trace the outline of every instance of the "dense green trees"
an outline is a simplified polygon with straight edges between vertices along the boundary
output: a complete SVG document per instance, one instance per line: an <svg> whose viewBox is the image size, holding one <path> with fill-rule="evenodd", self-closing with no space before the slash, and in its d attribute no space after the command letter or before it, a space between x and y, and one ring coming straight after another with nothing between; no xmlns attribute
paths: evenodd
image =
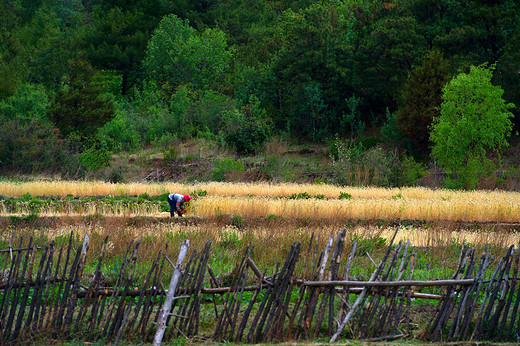
<svg viewBox="0 0 520 346"><path fill-rule="evenodd" d="M114 150L133 150L145 144L166 144L174 140L203 137L245 153L258 151L269 136L277 134L302 140L321 141L342 137L363 143L385 142L424 162L430 159L430 140L446 134L430 136L432 120L440 116L441 90L450 78L485 63L494 64L493 84L502 87L505 103L520 104L520 3L512 0L489 1L475 0L321 0L261 1L215 0L179 1L165 0L44 0L32 1L21 0L0 2L0 119L21 133L38 134L39 142L57 143L83 143L79 147L69 146L71 157L78 157L77 165L96 167L101 163L86 158ZM5 158L0 169L36 169L34 165L22 167ZM14 145L2 146L3 158L13 157ZM513 124L520 124L519 108L513 108ZM9 145L17 141L3 132ZM26 152L37 152L22 144Z"/></svg>

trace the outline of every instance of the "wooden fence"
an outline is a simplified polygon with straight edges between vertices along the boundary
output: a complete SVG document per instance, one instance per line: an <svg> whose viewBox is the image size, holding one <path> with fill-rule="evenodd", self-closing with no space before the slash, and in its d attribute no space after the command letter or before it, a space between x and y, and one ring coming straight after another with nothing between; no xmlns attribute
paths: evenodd
<svg viewBox="0 0 520 346"><path fill-rule="evenodd" d="M258 268L252 259L253 248L248 247L225 280L216 277L208 263L211 253L211 241L207 242L203 250L191 249L185 259L179 255L176 265L166 254L167 245L149 265L144 280L136 287L135 274L140 240L129 244L114 282L107 288L103 263L106 252L107 238L90 271L94 274L84 275L89 244L88 234L78 249L73 249L72 233L68 245L57 248L53 242L41 247L34 246L32 238L12 235L8 248L0 250L0 343L26 342L32 340L73 340L92 341L103 339L116 344L121 340L158 343L180 337L204 340L256 343L327 338L332 342L346 339L369 340L386 340L398 338L420 338L426 341L488 340L510 342L517 342L520 334L519 292L518 277L520 251L512 245L493 268L493 259L486 249L480 256L471 248L462 248L457 269L450 280L418 281L413 279L417 254L409 243L389 244L384 256L367 281L354 280L350 274L357 249L356 241L350 249L344 250L346 230L341 230L335 238L332 234L323 250L313 238L307 246L294 242L284 262L276 264L269 275ZM437 303L430 322L419 335L413 327L413 307L422 299L435 299ZM422 286L443 286L444 295L417 293L414 288ZM170 284L165 287L164 278L172 276ZM187 250L189 243L181 245Z"/></svg>

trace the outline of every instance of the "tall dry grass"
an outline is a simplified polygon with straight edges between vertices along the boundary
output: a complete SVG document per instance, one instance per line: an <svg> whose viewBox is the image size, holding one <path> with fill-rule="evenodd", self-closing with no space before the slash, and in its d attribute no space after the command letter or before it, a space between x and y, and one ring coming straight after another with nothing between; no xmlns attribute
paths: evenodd
<svg viewBox="0 0 520 346"><path fill-rule="evenodd" d="M29 193L34 196L65 196L70 194L76 196L107 195L138 195L143 194L156 195L172 192L189 193L196 190L205 190L208 195L192 202L191 215L202 217L211 217L221 214L236 214L246 217L265 217L271 215L278 215L293 218L312 217L350 219L354 218L379 219L412 219L489 222L520 222L520 193L499 191L474 191L470 192L446 190L434 190L423 188L405 188L397 189L349 187L342 187L331 185L303 184L235 183L203 183L191 185L170 183L160 184L146 184L142 183L116 184L101 182L40 181L22 183L0 182L0 195L16 197ZM153 207L115 208L94 203L78 213L97 213L115 215L168 215ZM288 196L304 192L312 196L324 195L326 199L279 199L267 197ZM40 210L40 214L75 214L74 210L56 211L51 208ZM351 194L351 199L338 199L341 192ZM0 202L0 213L2 213L2 202Z"/></svg>
<svg viewBox="0 0 520 346"><path fill-rule="evenodd" d="M111 195L117 196L124 195L140 195L146 193L150 195L159 195L172 192L187 193L197 190L205 190L209 195L228 196L244 196L249 195L279 197L306 192L312 196L317 195L322 195L326 198L337 198L342 192L350 194L354 198L381 199L402 198L406 199L461 200L469 200L477 202L484 201L507 201L514 203L520 203L520 192L508 192L496 190L492 191L460 191L440 189L429 189L421 187L391 188L339 186L326 184L307 184L285 183L278 184L262 183L230 183L214 182L191 184L169 183L112 183L101 181L33 181L31 182L0 182L0 195L11 197L19 197L28 193L34 196L65 196L69 195L78 196Z"/></svg>
<svg viewBox="0 0 520 346"><path fill-rule="evenodd" d="M327 200L311 199L284 199L211 196L197 200L193 205L192 212L195 216L206 217L212 217L221 214L237 214L246 218L263 217L275 215L291 218L313 217L317 218L358 219L402 219L463 221L492 222L520 222L520 203L515 203L509 200L496 199L492 200L482 200L475 198L445 200L404 198L395 199L375 198L354 198L346 200L332 199Z"/></svg>

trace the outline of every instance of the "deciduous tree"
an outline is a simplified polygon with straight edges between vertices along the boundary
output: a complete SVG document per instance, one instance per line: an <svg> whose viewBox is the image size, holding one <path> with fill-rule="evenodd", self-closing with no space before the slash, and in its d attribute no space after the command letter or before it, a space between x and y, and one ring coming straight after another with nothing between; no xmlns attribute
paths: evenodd
<svg viewBox="0 0 520 346"><path fill-rule="evenodd" d="M508 145L507 139L512 129L511 119L513 115L509 110L515 106L510 103L506 103L502 97L503 93L502 87L491 85L494 66L487 68L482 65L478 67L471 67L470 73L461 73L451 80L443 89L443 99L440 116L435 118L430 138L434 144L432 152L432 156L444 169L448 175L448 187L472 189L476 187L480 178L488 175L495 166L491 154L495 154L499 162L501 149Z"/></svg>

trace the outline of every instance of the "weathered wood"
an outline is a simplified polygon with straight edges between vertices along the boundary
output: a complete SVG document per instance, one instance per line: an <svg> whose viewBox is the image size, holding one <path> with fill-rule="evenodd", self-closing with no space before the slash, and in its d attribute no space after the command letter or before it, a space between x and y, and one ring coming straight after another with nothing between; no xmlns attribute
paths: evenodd
<svg viewBox="0 0 520 346"><path fill-rule="evenodd" d="M166 321L172 305L175 296L175 292L179 278L181 274L181 265L183 261L189 247L189 240L185 240L181 245L181 248L178 257L174 271L171 278L167 296L161 311L157 327L157 330L154 338L153 343L156 346L161 344L164 333L166 329Z"/></svg>
<svg viewBox="0 0 520 346"><path fill-rule="evenodd" d="M64 328L67 332L72 323L74 311L76 306L77 297L80 286L80 282L86 262L86 257L88 249L90 237L85 232L84 241L82 247L76 271L74 276L72 290L71 288L71 293L67 308L67 312L65 316L64 324Z"/></svg>
<svg viewBox="0 0 520 346"><path fill-rule="evenodd" d="M18 292L18 287L13 290L14 284L18 278L18 271L20 264L21 260L23 256L22 252L18 252L15 256L13 260L9 277L9 280L12 280L12 285L10 285L6 294L9 299L11 292L13 292L14 299L10 302L7 298L6 301L5 310L2 311L2 315L1 320L3 321L2 340L8 340L11 332L13 320L14 320L15 312L18 306L19 295ZM19 247L21 247L23 239L23 234L20 238L20 243ZM27 257L24 264L24 268L27 261ZM7 318L5 321L4 319L7 314ZM22 278L23 281L23 275Z"/></svg>
<svg viewBox="0 0 520 346"><path fill-rule="evenodd" d="M451 280L412 280L416 252L408 253L409 242L395 247L391 243L369 282L352 280L349 275L357 244L353 244L345 267L344 280L337 280L342 238L339 233L330 256L323 252L317 257L319 248L310 243L305 261L311 261L311 250L314 249L314 266L302 270L299 254L300 243L294 243L286 257L269 277L260 272L251 258L252 248L245 251L233 270L228 287L218 287L217 280L207 264L210 254L208 243L202 252L194 251L179 277L170 313L172 326L163 333L163 341L176 336L197 337L201 305L207 302L203 295L223 294L224 305L214 298L212 304L223 313L215 315L220 322L212 341L261 342L298 341L309 337L304 331L306 317L311 316L313 334L331 334L328 328L322 328L326 315L330 326L332 312L338 318L339 327L348 317L349 337L364 340L382 341L389 337L410 334L410 302L412 298L440 300L423 340L467 340L469 336L475 339L515 342L515 335L520 327L518 309L520 305L518 282L520 267L520 251L511 247L495 268L491 268L492 258L485 247L477 266L475 251L464 246L460 253L458 265ZM70 267L68 263L72 246L72 237L68 249L62 248L54 255L52 242L40 251L20 238L20 244L11 248L28 250L8 252L1 253L6 280L0 287L0 337L3 343L25 342L47 328L53 338L70 338L95 341L102 337L116 344L131 332L134 340L150 341L151 331L157 331L153 321L159 322L161 310L156 307L166 301L167 293L160 282L166 256L161 250L151 264L142 285L133 290L138 244L131 243L123 261L114 286L105 287L100 283L103 248L89 287L77 283L81 269L84 246L80 246ZM413 287L446 287L443 296L414 292ZM244 311L241 303L245 291L255 291ZM351 307L347 303L349 294L359 295ZM205 272L209 273L211 288L204 287ZM249 268L254 272L253 283L248 277ZM72 297L77 301L73 309L69 308ZM319 311L311 303L317 297ZM488 270L493 272L489 281L483 279L489 276ZM296 265L301 276L294 276ZM334 302L337 293L341 303ZM408 278L402 281L405 271ZM257 299L263 293L264 299Z"/></svg>
<svg viewBox="0 0 520 346"><path fill-rule="evenodd" d="M274 288L274 285L268 285L267 289L261 302L257 312L252 322L247 336L246 341L248 343L252 342L255 330L266 305L272 292ZM275 272L278 272L278 267L279 263L277 263L276 266Z"/></svg>
<svg viewBox="0 0 520 346"><path fill-rule="evenodd" d="M145 299L145 293L149 284L151 278L157 267L159 263L160 257L161 259L162 250L159 250L156 259L152 263L151 267L139 291L139 298L135 308L133 317L128 325L129 330L133 330L135 333L134 326L137 320L142 307L143 307ZM130 295L132 292L127 293ZM166 243L166 248L168 246Z"/></svg>
<svg viewBox="0 0 520 346"><path fill-rule="evenodd" d="M336 340L343 331L351 317L352 317L357 308L362 302L367 291L367 287L365 287L343 320L339 325L335 334L331 338L329 342L331 343L336 341ZM379 266L375 270L368 281L374 281L375 279L380 273L391 251L391 247L399 229L397 229L394 234L390 242L386 252Z"/></svg>
<svg viewBox="0 0 520 346"><path fill-rule="evenodd" d="M303 286L324 287L393 287L408 287L412 286L419 287L434 287L458 285L463 286L473 284L475 279L458 279L456 280L451 279L447 280L429 280L423 281L413 280L391 281L309 281L303 282Z"/></svg>
<svg viewBox="0 0 520 346"><path fill-rule="evenodd" d="M291 292L288 291L295 267L298 260L301 246L301 242L293 243L289 254L279 277L279 284L277 293L273 295L273 305L267 321L262 339L263 342L268 340L273 341L275 337L274 332L279 332L283 325L283 322L287 312L286 307L290 298Z"/></svg>
<svg viewBox="0 0 520 346"><path fill-rule="evenodd" d="M235 342L241 342L242 340L243 334L253 307L256 302L256 299L262 288L262 279L265 276L265 270L262 274L261 278L258 278L258 282L256 286L252 286L255 287L253 295L248 306L244 312L235 340Z"/></svg>
<svg viewBox="0 0 520 346"><path fill-rule="evenodd" d="M54 261L54 241L51 241L50 252L48 259L47 267L45 277L47 278L45 284L44 291L42 291L43 295L42 294L43 303L41 309L41 316L38 323L37 329L42 331L47 313L47 306L52 307L52 300L50 296L52 283L51 284L52 276L52 268Z"/></svg>
<svg viewBox="0 0 520 346"><path fill-rule="evenodd" d="M321 290L319 289L310 289L310 295L309 302L307 307L303 326L302 328L302 332L305 338L309 337L309 332L311 328L312 321L314 317L316 308ZM318 281L323 280L325 273L325 269L327 265L328 261L329 254L332 248L334 237L335 236L331 235L327 243L323 256L321 256L321 260L318 272ZM316 322L316 326L319 322L321 324L321 320ZM318 319L319 317L319 311L318 313Z"/></svg>
<svg viewBox="0 0 520 346"><path fill-rule="evenodd" d="M127 313L129 313L134 300L126 300L127 294L131 289L130 288L133 283L134 277L135 266L137 259L137 253L142 237L139 237L135 245L130 258L129 263L128 273L124 281L124 288L122 292L120 300L123 304L119 304L115 317L110 328L110 335L115 335L114 342L116 345L124 329L128 317Z"/></svg>
<svg viewBox="0 0 520 346"><path fill-rule="evenodd" d="M43 270L42 274L37 274L40 276L40 280L38 288L33 295L35 302L34 320L33 324L32 331L35 332L41 327L42 319L40 316L40 311L44 308L46 303L44 299L44 295L48 282L48 278L51 268L52 261L54 250L54 241L51 241L48 249L47 256L42 256L41 261L44 262Z"/></svg>
<svg viewBox="0 0 520 346"><path fill-rule="evenodd" d="M513 279L511 291L510 296L510 302L508 302L508 309L512 303L513 297L518 297L518 291L515 296L516 286L518 281L517 277L520 265L519 266L520 260L520 242L517 247L515 259L515 263L513 273ZM513 329L515 324L518 307L519 303L520 303L520 299L517 298L512 311L511 317L507 334L507 338L510 339L513 337ZM501 330L505 330L505 325L501 326Z"/></svg>
<svg viewBox="0 0 520 346"><path fill-rule="evenodd" d="M357 241L353 241L352 248L350 253L347 259L347 262L345 268L345 272L343 281L348 281L350 270L351 265L354 258L357 246ZM343 320L345 312L348 308L349 298L349 288L347 285L347 289L344 290L342 296L342 302L340 308L339 314L338 316L339 320Z"/></svg>

